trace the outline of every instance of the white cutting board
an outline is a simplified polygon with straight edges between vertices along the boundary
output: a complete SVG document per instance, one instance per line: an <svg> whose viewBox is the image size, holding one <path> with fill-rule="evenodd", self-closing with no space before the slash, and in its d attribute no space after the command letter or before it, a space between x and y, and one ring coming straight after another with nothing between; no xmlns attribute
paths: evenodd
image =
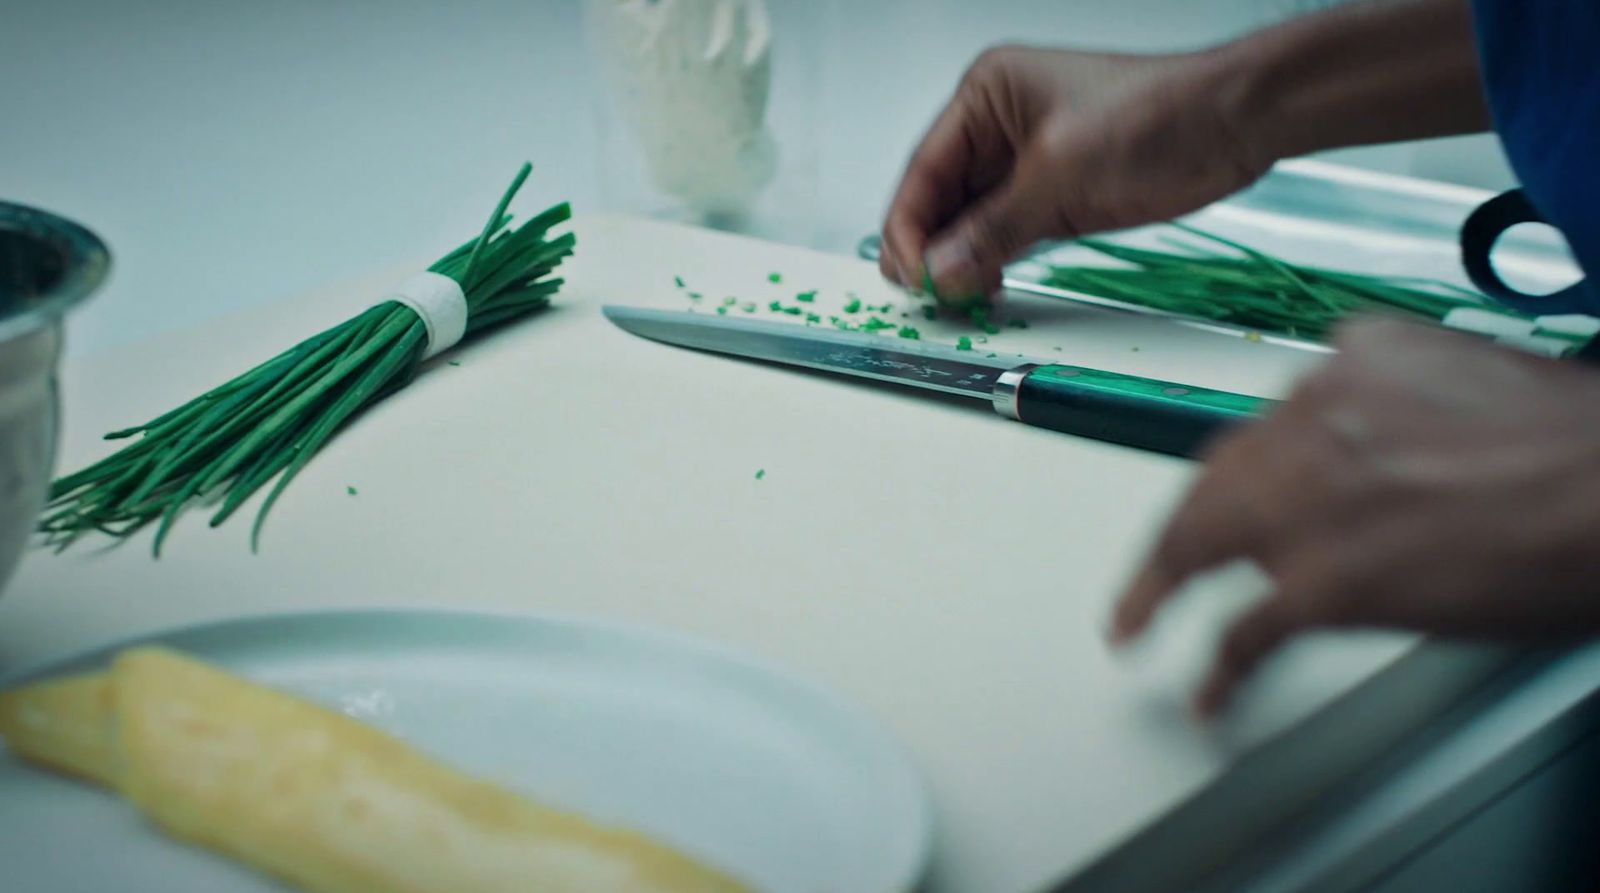
<svg viewBox="0 0 1600 893"><path fill-rule="evenodd" d="M837 312L851 290L869 304L909 304L862 261L625 217L578 219L579 248L556 308L461 349L338 437L289 489L268 521L260 556L247 550L248 512L217 531L188 515L154 562L145 537L110 551L84 545L61 557L34 552L0 603L0 672L136 632L261 610L390 605L532 609L642 622L728 642L792 667L860 702L902 738L932 783L939 832L930 890L1026 891L1075 871L1215 777L1238 749L1294 722L1388 663L1409 645L1404 637L1354 636L1308 642L1274 665L1231 724L1206 735L1186 722L1182 698L1219 620L1250 592L1246 577L1226 577L1188 601L1142 656L1109 655L1100 636L1110 599L1194 466L1007 422L984 408L664 347L615 331L599 314L605 301L688 309L674 274L703 295L701 313L730 295L762 304L816 288L819 312ZM157 414L349 314L407 272L394 270L68 366L63 468L74 468L107 450L98 434ZM1006 331L981 347L1274 396L1315 359L1302 353L1034 299L1013 305L1032 327ZM910 311L924 338L950 340L961 330Z"/></svg>

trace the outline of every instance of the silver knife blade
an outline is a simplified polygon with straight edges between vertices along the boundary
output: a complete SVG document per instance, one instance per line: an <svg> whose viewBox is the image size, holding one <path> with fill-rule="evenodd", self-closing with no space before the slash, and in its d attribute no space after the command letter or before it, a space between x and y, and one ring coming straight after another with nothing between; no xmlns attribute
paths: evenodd
<svg viewBox="0 0 1600 893"><path fill-rule="evenodd" d="M608 305L602 309L607 318L626 331L654 341L696 349L878 380L991 401L1001 374L1027 362L1020 359L991 358L968 351L882 334L848 332L826 327L733 318L697 313Z"/></svg>

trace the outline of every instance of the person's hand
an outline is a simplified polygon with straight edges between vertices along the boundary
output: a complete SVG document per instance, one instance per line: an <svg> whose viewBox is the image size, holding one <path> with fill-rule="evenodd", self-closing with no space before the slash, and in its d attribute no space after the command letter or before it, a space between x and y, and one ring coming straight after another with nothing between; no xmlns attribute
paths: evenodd
<svg viewBox="0 0 1600 893"><path fill-rule="evenodd" d="M1210 674L1196 694L1197 712L1211 716L1264 658L1295 634L1317 627L1393 627L1455 636L1535 639L1579 637L1600 632L1600 370L1518 354L1454 333L1390 323L1362 323L1343 334L1338 356L1311 376L1270 416L1221 443L1116 607L1111 636L1120 643L1138 635L1187 577L1237 559L1251 559L1273 579L1275 591L1235 620L1220 643Z"/></svg>
<svg viewBox="0 0 1600 893"><path fill-rule="evenodd" d="M936 296L960 300L990 294L999 287L1002 266L1041 239L1071 237L1170 219L1230 194L1255 181L1271 164L1259 134L1242 134L1234 118L1239 92L1230 86L1228 65L1221 53L1141 57L1013 47L986 50L969 69L956 92L912 156L885 220L880 268L885 277L917 290L930 274Z"/></svg>

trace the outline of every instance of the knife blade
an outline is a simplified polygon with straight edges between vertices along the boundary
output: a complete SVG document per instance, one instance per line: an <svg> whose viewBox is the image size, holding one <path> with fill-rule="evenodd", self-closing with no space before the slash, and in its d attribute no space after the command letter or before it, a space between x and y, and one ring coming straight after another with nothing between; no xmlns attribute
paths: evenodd
<svg viewBox="0 0 1600 893"><path fill-rule="evenodd" d="M1071 365L1014 361L891 336L793 324L612 305L602 311L616 325L632 334L670 345L881 381L985 401L1002 415L1031 425L1173 456L1192 457L1217 435L1271 408L1273 400Z"/></svg>

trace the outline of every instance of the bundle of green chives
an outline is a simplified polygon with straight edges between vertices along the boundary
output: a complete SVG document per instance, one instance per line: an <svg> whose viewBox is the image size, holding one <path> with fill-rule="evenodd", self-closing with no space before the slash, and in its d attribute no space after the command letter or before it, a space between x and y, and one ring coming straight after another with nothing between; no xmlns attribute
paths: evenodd
<svg viewBox="0 0 1600 893"><path fill-rule="evenodd" d="M221 500L209 524L219 526L253 494L277 477L257 514L251 535L252 550L258 545L263 521L285 487L352 416L406 386L418 371L431 337L418 311L402 303L387 300L269 360L230 381L146 423L106 435L107 439L140 438L97 463L53 482L50 505L39 525L47 544L64 549L94 530L121 538L159 521L153 547L155 555L184 507L196 499ZM479 235L435 262L428 270L459 283L467 308L466 334L481 331L547 306L563 281L548 275L574 250L575 238L570 232L552 237L549 230L570 217L570 207L562 202L513 228L507 207L532 170L524 163Z"/></svg>
<svg viewBox="0 0 1600 893"><path fill-rule="evenodd" d="M1203 244L1166 240L1179 251L1171 252L1138 248L1089 237L1076 243L1120 262L1124 266L1052 265L1042 284L1178 314L1311 339L1322 339L1339 320L1356 313L1385 312L1440 321L1453 309L1467 307L1492 310L1522 320L1512 311L1495 308L1474 292L1432 280L1365 275L1291 264L1239 243L1177 223L1176 228L1220 248L1213 250Z"/></svg>

